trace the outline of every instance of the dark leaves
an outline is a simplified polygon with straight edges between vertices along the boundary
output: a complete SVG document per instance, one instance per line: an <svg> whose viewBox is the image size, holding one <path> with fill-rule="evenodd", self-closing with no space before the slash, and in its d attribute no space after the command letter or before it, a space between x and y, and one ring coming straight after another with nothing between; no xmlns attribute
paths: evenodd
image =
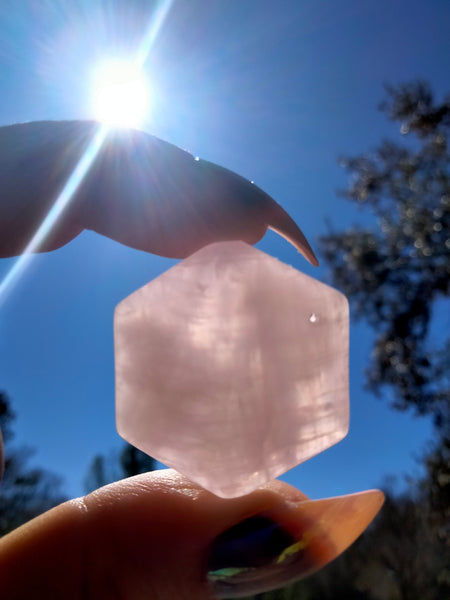
<svg viewBox="0 0 450 600"><path fill-rule="evenodd" d="M31 519L62 502L66 499L61 491L61 481L59 477L43 469L27 466L33 451L23 447L19 448L11 448L10 441L13 436L12 425L15 417L6 394L0 392L0 421L5 443L5 469L0 491L0 537Z"/></svg>
<svg viewBox="0 0 450 600"><path fill-rule="evenodd" d="M387 384L395 390L394 406L400 409L413 408L417 414L430 414L441 429L446 412L443 407L449 400L450 390L444 362L448 359L443 351L449 333L441 329L436 339L429 338L434 303L450 296L450 156L448 146L450 127L450 100L436 104L429 86L421 81L400 86L387 88L388 96L381 106L391 120L400 121L403 133L409 132L416 141L403 146L384 139L375 151L341 161L350 176L348 188L339 194L345 198L364 206L374 217L374 227L370 229L352 229L342 232L332 231L320 240L322 253L331 268L333 283L349 297L355 317L366 319L375 332L372 361L367 371L367 384L375 393Z"/></svg>

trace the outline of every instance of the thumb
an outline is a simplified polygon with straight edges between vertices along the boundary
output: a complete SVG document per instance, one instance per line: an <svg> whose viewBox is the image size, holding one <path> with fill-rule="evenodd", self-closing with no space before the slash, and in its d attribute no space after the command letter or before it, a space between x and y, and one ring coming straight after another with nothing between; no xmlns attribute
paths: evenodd
<svg viewBox="0 0 450 600"><path fill-rule="evenodd" d="M382 493L375 491L325 500L309 501L305 495L286 484L276 481L246 496L233 499L222 499L204 490L173 470L166 470L141 475L106 486L85 497L67 502L0 539L0 576L2 596L11 600L27 598L78 599L93 597L100 600L113 598L165 600L232 598L278 587L312 572L333 559L363 531L382 504Z"/></svg>

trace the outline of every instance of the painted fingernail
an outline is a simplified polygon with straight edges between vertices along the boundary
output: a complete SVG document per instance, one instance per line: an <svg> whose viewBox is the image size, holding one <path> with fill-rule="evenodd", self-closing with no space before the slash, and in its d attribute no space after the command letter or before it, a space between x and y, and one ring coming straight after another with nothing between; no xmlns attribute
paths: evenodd
<svg viewBox="0 0 450 600"><path fill-rule="evenodd" d="M265 513L248 518L219 535L212 544L208 567L208 579L218 597L231 598L251 594L270 586L283 585L289 578L290 573L308 572L315 569L317 552L312 548L306 536L299 540Z"/></svg>

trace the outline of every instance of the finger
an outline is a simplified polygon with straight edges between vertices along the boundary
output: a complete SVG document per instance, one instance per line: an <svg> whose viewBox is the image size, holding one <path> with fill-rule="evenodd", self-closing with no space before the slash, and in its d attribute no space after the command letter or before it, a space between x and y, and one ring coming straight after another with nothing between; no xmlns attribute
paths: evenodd
<svg viewBox="0 0 450 600"><path fill-rule="evenodd" d="M14 256L22 253L45 221L76 168L78 161L88 148L98 124L91 122L52 122L48 121L17 124L0 128L0 258ZM79 200L75 194L55 221L33 250L39 252L53 250L62 246L78 235L83 229L80 219Z"/></svg>
<svg viewBox="0 0 450 600"><path fill-rule="evenodd" d="M198 600L244 595L276 587L312 572L334 558L343 548L337 541L345 528L344 547L357 537L376 513L382 502L381 492L368 493L315 503L287 484L274 482L247 496L233 499L222 499L202 489L174 471L168 470L135 477L105 487L84 498L68 502L36 519L0 540L0 578L3 596L11 600L29 597L39 598L67 599L123 597L132 600L151 598L159 600L194 598Z"/></svg>
<svg viewBox="0 0 450 600"><path fill-rule="evenodd" d="M253 244L260 240L269 226L284 236L315 266L318 262L303 233L284 210L267 194L243 177L210 162L196 159L190 154L171 144L140 131L121 129L110 131L102 137L99 124L87 121L29 123L0 128L0 189L2 197L0 208L0 257L22 253L57 201L70 195L70 200L52 224L33 247L32 251L49 251L64 245L85 229L90 229L131 247L167 257L183 258L208 244L221 241L240 240Z"/></svg>

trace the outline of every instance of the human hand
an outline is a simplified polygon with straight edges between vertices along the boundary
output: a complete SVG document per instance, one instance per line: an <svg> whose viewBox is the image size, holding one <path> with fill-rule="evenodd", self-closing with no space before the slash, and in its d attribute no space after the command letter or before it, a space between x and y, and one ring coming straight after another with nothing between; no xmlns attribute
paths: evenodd
<svg viewBox="0 0 450 600"><path fill-rule="evenodd" d="M67 502L22 526L0 540L0 586L2 597L11 600L35 599L70 600L123 598L127 600L211 600L217 597L228 598L239 597L282 586L317 570L341 553L366 527L382 505L382 493L375 491L318 501L308 501L303 493L277 480L249 495L232 499L222 499L204 490L173 470L163 470L129 478L99 489L88 496Z"/></svg>
<svg viewBox="0 0 450 600"><path fill-rule="evenodd" d="M183 258L210 243L231 240L240 240L253 244L260 240L269 227L288 239L314 266L318 262L303 233L285 211L269 196L255 185L231 171L210 162L196 159L190 154L173 145L141 131L121 129L106 130L94 121L45 121L20 124L0 128L0 258L21 254L54 206L58 197L70 198L50 228L31 249L40 252L56 249L70 241L85 229L93 230L131 247L167 257Z"/></svg>
<svg viewBox="0 0 450 600"><path fill-rule="evenodd" d="M0 539L0 588L4 597L13 600L27 598L80 599L85 597L169 600L192 598L237 597L280 586L313 572L337 556L364 530L382 504L382 493L375 491L352 496L319 501L306 501L304 494L281 482L274 482L245 497L222 500L173 471L161 471L121 481L103 488L86 497L67 502ZM254 185L218 166L197 160L175 147L140 132L113 132L54 227L35 250L44 252L62 246L87 227L136 248L169 256L185 256L209 242L238 238L253 244L264 234L267 225L279 230L313 262L317 262L302 233L278 205ZM23 250L51 207L99 126L93 122L33 123L0 129L0 240L1 256L12 256Z"/></svg>

